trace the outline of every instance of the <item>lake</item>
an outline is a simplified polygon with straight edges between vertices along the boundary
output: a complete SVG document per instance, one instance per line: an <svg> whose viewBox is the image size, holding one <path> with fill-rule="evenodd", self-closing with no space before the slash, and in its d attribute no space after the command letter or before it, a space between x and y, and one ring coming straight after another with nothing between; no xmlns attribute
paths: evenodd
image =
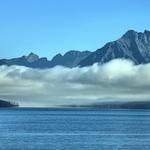
<svg viewBox="0 0 150 150"><path fill-rule="evenodd" d="M11 109L0 109L0 150L123 150L150 150L150 110L102 110L85 108L81 109L77 108L56 109L36 108L15 108Z"/></svg>

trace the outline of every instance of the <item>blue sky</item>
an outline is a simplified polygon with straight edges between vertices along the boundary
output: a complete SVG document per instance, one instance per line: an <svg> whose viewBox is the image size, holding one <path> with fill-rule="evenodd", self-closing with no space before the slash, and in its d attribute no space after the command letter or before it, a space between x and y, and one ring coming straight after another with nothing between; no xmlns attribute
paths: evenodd
<svg viewBox="0 0 150 150"><path fill-rule="evenodd" d="M93 51L102 46L107 42L114 40L118 38L125 32L130 29L133 29L138 31L142 31L146 29L150 31L150 10L149 8L150 4L150 0L82 0L0 0L0 58L4 58L17 57L22 55L27 54L31 51L41 56L46 56L49 58L60 52L63 53L69 50L89 50Z"/></svg>

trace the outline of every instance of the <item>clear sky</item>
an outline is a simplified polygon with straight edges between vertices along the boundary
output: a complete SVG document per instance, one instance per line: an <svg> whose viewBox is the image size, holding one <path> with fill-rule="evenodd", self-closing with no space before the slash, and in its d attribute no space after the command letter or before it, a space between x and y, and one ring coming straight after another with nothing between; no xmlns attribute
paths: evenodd
<svg viewBox="0 0 150 150"><path fill-rule="evenodd" d="M46 56L50 58L54 55L59 52L63 53L69 50L89 50L93 51L102 46L107 42L114 40L118 38L125 32L130 29L133 29L138 31L142 31L146 29L150 31L150 1L148 0L0 0L0 58L4 58L17 57L22 55L27 54L31 51L41 56Z"/></svg>

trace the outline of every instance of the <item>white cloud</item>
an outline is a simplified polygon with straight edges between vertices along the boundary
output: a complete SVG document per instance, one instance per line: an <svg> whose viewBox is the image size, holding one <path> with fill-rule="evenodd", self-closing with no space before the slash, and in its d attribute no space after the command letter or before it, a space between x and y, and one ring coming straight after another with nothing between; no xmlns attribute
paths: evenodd
<svg viewBox="0 0 150 150"><path fill-rule="evenodd" d="M150 94L150 64L139 65L135 65L129 60L116 59L103 65L94 64L93 66L81 68L72 68L72 69L59 66L54 68L41 70L39 69L34 69L18 66L0 66L0 99L12 99L19 102L21 106L49 106L69 104L86 104L99 102L103 101L114 100L118 101L141 100L149 100Z"/></svg>

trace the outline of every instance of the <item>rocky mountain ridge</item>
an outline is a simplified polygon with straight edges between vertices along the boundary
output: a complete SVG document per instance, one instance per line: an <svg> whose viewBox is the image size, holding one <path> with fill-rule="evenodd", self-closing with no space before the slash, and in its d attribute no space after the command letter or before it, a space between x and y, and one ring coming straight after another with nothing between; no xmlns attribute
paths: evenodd
<svg viewBox="0 0 150 150"><path fill-rule="evenodd" d="M92 52L88 51L80 51L72 50L65 53L64 55L60 54L60 53L53 57L52 60L49 60L45 57L41 58L37 55L33 53L31 53L27 56L23 56L18 58L6 59L1 59L0 61L0 65L9 65L7 66L16 65L25 66L27 67L44 69L45 68L50 68L54 67L58 65L72 68L73 67L77 67L77 66L81 67L93 65L95 63L100 63L102 64L116 58L121 58L133 60L132 61L136 64L150 63L150 31L146 30L143 32L137 32L133 30L128 30L122 37L115 41L106 43L103 47Z"/></svg>

